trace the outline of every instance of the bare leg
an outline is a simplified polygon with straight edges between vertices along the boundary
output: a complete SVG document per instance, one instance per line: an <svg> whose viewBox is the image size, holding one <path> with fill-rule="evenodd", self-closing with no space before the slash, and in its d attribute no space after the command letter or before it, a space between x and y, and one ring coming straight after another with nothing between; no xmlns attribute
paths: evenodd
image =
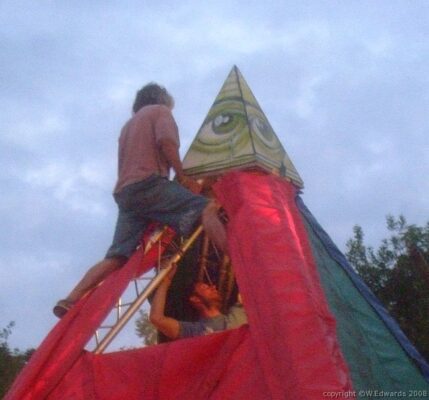
<svg viewBox="0 0 429 400"><path fill-rule="evenodd" d="M117 258L107 258L99 262L89 269L81 280L76 286L70 293L67 297L66 300L72 303L76 302L86 294L90 290L104 280L110 273L124 265L127 260L125 257Z"/></svg>
<svg viewBox="0 0 429 400"><path fill-rule="evenodd" d="M225 229L217 214L220 206L213 201L210 201L203 211L202 216L202 221L203 227L209 237L214 243L216 247L226 254L228 253L227 248L227 237Z"/></svg>

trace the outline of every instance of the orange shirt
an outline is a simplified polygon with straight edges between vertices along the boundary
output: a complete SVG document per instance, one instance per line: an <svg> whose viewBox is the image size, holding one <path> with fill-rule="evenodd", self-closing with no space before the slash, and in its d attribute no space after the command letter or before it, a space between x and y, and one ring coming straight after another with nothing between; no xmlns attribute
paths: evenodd
<svg viewBox="0 0 429 400"><path fill-rule="evenodd" d="M153 174L168 177L170 166L168 162L162 153L160 146L160 139L168 139L176 144L179 149L180 143L178 132L178 128L170 109L164 105L149 105L141 108L125 125L122 129L119 139L118 166L118 179L114 191L116 194L126 186L143 180Z"/></svg>

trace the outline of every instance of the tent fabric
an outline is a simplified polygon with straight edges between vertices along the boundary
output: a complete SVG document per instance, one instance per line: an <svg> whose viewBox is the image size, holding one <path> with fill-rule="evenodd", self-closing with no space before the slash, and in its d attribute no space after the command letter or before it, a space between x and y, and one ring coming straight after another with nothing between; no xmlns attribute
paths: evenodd
<svg viewBox="0 0 429 400"><path fill-rule="evenodd" d="M338 249L305 205L298 195L296 202L306 222L307 230L322 281L331 309L334 313L338 323L339 335L343 350L350 366L355 386L365 389L372 387L392 390L396 388L405 389L428 388L429 366L422 356L418 352L383 306L352 268L345 257Z"/></svg>
<svg viewBox="0 0 429 400"><path fill-rule="evenodd" d="M321 399L323 391L346 392L353 390L347 366L341 352L336 335L335 321L329 309L320 281L300 213L295 203L296 189L292 184L278 177L261 173L231 172L223 177L214 187L216 195L228 214L228 243L231 260L249 320L250 332L265 381L272 399Z"/></svg>
<svg viewBox="0 0 429 400"><path fill-rule="evenodd" d="M105 281L77 303L56 325L39 347L18 377L4 400L30 400L45 399L81 355L84 347L109 313L131 280L156 264L158 257L158 246L153 246L151 250L144 256L142 245L128 261L125 266L111 274ZM173 230L167 230L163 237L161 251L165 248L174 236Z"/></svg>
<svg viewBox="0 0 429 400"><path fill-rule="evenodd" d="M48 400L79 399L91 400L95 399L118 400L152 400L161 399L165 400L214 399L267 399L267 390L258 365L248 326L244 326L239 329L232 330L201 337L186 339L150 347L99 355L84 353L61 384L49 395Z"/></svg>

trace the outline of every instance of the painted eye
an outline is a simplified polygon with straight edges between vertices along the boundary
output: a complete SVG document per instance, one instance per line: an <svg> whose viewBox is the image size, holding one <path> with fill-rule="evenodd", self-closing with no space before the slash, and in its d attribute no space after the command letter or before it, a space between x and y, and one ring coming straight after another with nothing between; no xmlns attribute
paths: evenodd
<svg viewBox="0 0 429 400"><path fill-rule="evenodd" d="M193 144L193 149L203 153L218 152L226 152L228 155L232 148L236 149L242 146L242 141L246 138L242 134L249 131L246 128L246 117L243 109L239 103L231 102L221 102L214 107L208 116L200 129L196 140Z"/></svg>
<svg viewBox="0 0 429 400"><path fill-rule="evenodd" d="M255 126L258 131L266 140L271 141L273 137L273 135L269 127L266 123L266 122L259 119L256 119L255 122Z"/></svg>
<svg viewBox="0 0 429 400"><path fill-rule="evenodd" d="M235 100L225 100L217 102L212 108L198 132L197 136L192 145L191 149L194 154L209 155L211 163L234 158L238 155L245 154L250 154L252 150L252 144L250 139L249 130L246 113L242 103Z"/></svg>
<svg viewBox="0 0 429 400"><path fill-rule="evenodd" d="M257 135L262 144L270 148L276 148L280 145L271 127L265 120L260 118L257 116L251 116L251 123L253 130Z"/></svg>

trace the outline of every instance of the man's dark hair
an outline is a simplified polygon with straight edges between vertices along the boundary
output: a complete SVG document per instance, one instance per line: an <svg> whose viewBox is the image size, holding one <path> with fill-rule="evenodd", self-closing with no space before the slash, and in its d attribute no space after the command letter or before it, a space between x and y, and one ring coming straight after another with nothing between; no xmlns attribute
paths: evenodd
<svg viewBox="0 0 429 400"><path fill-rule="evenodd" d="M200 281L196 280L191 280L193 281L188 282L184 289L183 290L182 295L185 302L189 303L189 298L193 295L195 294L195 285Z"/></svg>
<svg viewBox="0 0 429 400"><path fill-rule="evenodd" d="M165 88L155 83L151 82L138 91L133 105L133 112L135 113L139 111L143 106L155 104L167 104L173 100Z"/></svg>

